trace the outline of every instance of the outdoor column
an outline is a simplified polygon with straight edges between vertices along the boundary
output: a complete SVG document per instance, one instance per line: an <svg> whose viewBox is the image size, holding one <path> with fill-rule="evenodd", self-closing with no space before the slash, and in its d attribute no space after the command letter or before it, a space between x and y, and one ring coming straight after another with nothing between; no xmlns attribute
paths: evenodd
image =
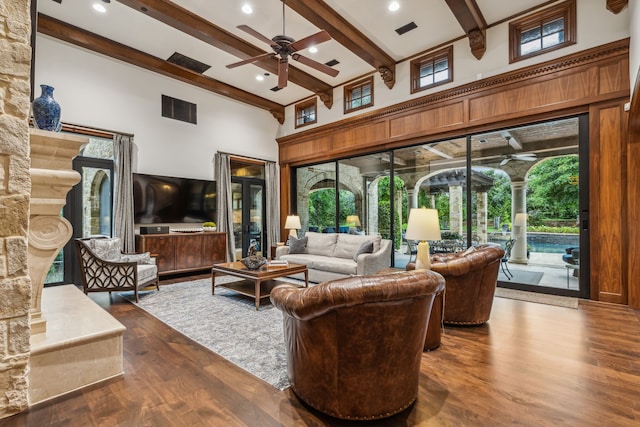
<svg viewBox="0 0 640 427"><path fill-rule="evenodd" d="M418 204L418 193L419 189L418 188L414 189L411 189L407 188L408 206L408 210L409 212L412 208L416 208Z"/></svg>
<svg viewBox="0 0 640 427"><path fill-rule="evenodd" d="M463 192L462 186L450 186L449 189L450 199L449 197L450 211L450 228L449 228L452 233L459 233L462 237L463 231Z"/></svg>
<svg viewBox="0 0 640 427"><path fill-rule="evenodd" d="M511 182L512 194L512 210L511 214L512 230L512 238L516 239L510 257L509 262L524 264L528 264L527 251L527 240L526 227L514 226L514 221L517 213L526 213L526 191L527 185L526 181Z"/></svg>
<svg viewBox="0 0 640 427"><path fill-rule="evenodd" d="M476 234L480 243L487 243L487 217L488 213L487 209L488 197L488 192L477 192L477 204L476 208L477 218L477 227Z"/></svg>
<svg viewBox="0 0 640 427"><path fill-rule="evenodd" d="M432 209L436 209L436 201L434 193L429 195L430 207Z"/></svg>
<svg viewBox="0 0 640 427"><path fill-rule="evenodd" d="M374 235L378 233L378 180L373 181L367 190L367 221L368 227L367 234Z"/></svg>

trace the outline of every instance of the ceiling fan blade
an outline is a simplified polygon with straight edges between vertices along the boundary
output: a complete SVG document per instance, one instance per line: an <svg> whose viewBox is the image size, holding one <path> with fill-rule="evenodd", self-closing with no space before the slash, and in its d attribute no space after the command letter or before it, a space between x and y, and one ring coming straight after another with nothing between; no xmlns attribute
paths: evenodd
<svg viewBox="0 0 640 427"><path fill-rule="evenodd" d="M278 72L278 88L281 89L287 86L288 78L288 63L287 59L280 59L279 61Z"/></svg>
<svg viewBox="0 0 640 427"><path fill-rule="evenodd" d="M274 41L263 35L250 27L246 25L240 25L235 28L237 28L243 31L264 42L270 45L271 46L278 46Z"/></svg>
<svg viewBox="0 0 640 427"><path fill-rule="evenodd" d="M289 51L293 52L304 49L308 47L322 43L332 39L327 31L323 30L319 32L294 42L289 46Z"/></svg>
<svg viewBox="0 0 640 427"><path fill-rule="evenodd" d="M502 166L506 165L511 159L512 158L506 158L501 161L499 165Z"/></svg>
<svg viewBox="0 0 640 427"><path fill-rule="evenodd" d="M226 68L230 68L229 69L259 61L270 57L275 56L275 53L267 53L260 55L241 61L227 65L226 64Z"/></svg>
<svg viewBox="0 0 640 427"><path fill-rule="evenodd" d="M302 63L303 64L322 72L331 76L336 77L339 73L339 71L326 65L311 59L298 54L293 54L292 57L293 59Z"/></svg>

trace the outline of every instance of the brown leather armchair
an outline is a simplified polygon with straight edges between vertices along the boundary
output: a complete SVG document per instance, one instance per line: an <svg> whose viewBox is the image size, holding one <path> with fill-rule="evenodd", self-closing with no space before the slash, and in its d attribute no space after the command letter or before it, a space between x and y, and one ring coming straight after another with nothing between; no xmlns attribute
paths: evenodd
<svg viewBox="0 0 640 427"><path fill-rule="evenodd" d="M446 279L446 291L443 320L445 324L472 325L480 325L489 320L496 286L499 267L505 250L496 245L479 245L462 252L431 255L431 269L441 274ZM415 268L415 264L408 264L407 271Z"/></svg>
<svg viewBox="0 0 640 427"><path fill-rule="evenodd" d="M271 302L283 312L288 374L292 389L298 397L317 410L338 418L360 420L384 418L403 411L417 399L420 362L427 324L435 294L444 290L444 280L441 275L431 271L420 270L386 275L350 277L300 289L289 285L277 286L271 293Z"/></svg>

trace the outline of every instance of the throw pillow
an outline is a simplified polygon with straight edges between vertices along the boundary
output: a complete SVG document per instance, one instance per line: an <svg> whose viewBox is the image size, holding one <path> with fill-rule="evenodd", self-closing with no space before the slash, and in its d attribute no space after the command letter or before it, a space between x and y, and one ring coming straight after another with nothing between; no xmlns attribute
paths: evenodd
<svg viewBox="0 0 640 427"><path fill-rule="evenodd" d="M372 241L366 241L368 242L363 242L359 248L354 255L353 259L357 262L357 259L360 254L369 253L373 253L373 248L374 246Z"/></svg>
<svg viewBox="0 0 640 427"><path fill-rule="evenodd" d="M308 253L306 248L307 244L307 237L302 237L304 238L297 239L290 235L288 240L289 246L289 254L304 254Z"/></svg>

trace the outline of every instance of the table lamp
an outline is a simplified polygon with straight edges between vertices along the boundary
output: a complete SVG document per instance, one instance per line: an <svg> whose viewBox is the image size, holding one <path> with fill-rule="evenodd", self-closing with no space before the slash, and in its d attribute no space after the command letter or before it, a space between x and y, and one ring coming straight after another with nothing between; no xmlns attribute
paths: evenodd
<svg viewBox="0 0 640 427"><path fill-rule="evenodd" d="M351 228L356 228L356 229L361 226L360 220L358 215L348 215L346 218L346 224Z"/></svg>
<svg viewBox="0 0 640 427"><path fill-rule="evenodd" d="M516 213L513 225L515 226L522 227L526 226L527 214L525 213Z"/></svg>
<svg viewBox="0 0 640 427"><path fill-rule="evenodd" d="M296 215L289 215L291 216L287 216L285 223L285 229L289 229L289 236L292 236L297 239L297 229L300 229L301 227L300 217Z"/></svg>
<svg viewBox="0 0 640 427"><path fill-rule="evenodd" d="M409 214L408 223L405 235L406 239L420 241L417 248L416 263L416 269L430 269L430 264L429 245L426 240L441 240L441 237L437 209L416 208L412 208Z"/></svg>

